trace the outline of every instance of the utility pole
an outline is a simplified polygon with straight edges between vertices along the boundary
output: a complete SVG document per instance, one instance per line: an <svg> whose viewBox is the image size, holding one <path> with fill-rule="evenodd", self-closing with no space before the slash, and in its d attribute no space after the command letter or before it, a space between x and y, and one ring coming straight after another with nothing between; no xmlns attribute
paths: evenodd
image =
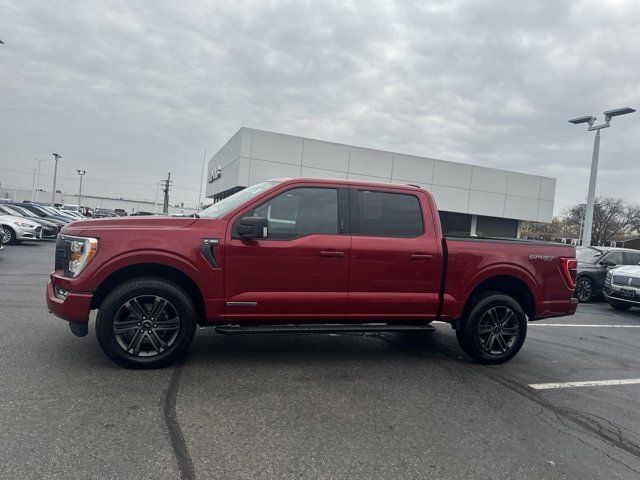
<svg viewBox="0 0 640 480"><path fill-rule="evenodd" d="M81 213L82 206L81 208L82 183L83 177L86 173L86 170L82 170L78 169L77 172L80 177L79 189L78 200L78 207L81 214L82 212Z"/></svg>
<svg viewBox="0 0 640 480"><path fill-rule="evenodd" d="M206 158L206 149L204 150L203 161L202 172L201 176L199 194L196 209L199 210L201 209L202 201L202 191L203 181L205 176Z"/></svg>
<svg viewBox="0 0 640 480"><path fill-rule="evenodd" d="M54 173L53 184L52 199L51 203L53 207L55 204L56 185L57 177L57 167L59 158L62 158L62 156L56 153L52 153L53 156L55 161Z"/></svg>
<svg viewBox="0 0 640 480"><path fill-rule="evenodd" d="M164 195L163 212L164 214L168 214L169 202L169 193L171 181L170 178L171 178L171 174L169 171L167 179L163 181L164 187L163 192L164 190Z"/></svg>
<svg viewBox="0 0 640 480"><path fill-rule="evenodd" d="M37 177L36 175L34 183L35 187L34 189L35 191L33 197L32 195L32 200L36 202L38 201L38 191L39 191L41 167L42 162L46 161L46 159L34 159L35 162L38 162L37 173Z"/></svg>

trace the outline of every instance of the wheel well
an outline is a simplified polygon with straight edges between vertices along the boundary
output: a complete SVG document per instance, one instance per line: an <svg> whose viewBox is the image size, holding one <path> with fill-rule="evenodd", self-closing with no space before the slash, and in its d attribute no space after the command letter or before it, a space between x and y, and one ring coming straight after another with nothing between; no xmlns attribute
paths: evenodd
<svg viewBox="0 0 640 480"><path fill-rule="evenodd" d="M472 305L475 298L481 294L488 291L493 291L505 294L510 296L516 300L530 319L535 318L535 306L533 296L528 286L521 280L515 277L508 275L502 275L490 278L480 283L473 291L469 297L465 309Z"/></svg>
<svg viewBox="0 0 640 480"><path fill-rule="evenodd" d="M145 277L153 277L165 279L174 283L186 291L192 300L197 312L197 319L199 324L203 324L205 317L205 307L204 300L199 288L189 276L177 269L161 264L146 263L128 266L113 273L102 282L94 294L92 300L91 309L98 309L105 298L117 285L134 278Z"/></svg>

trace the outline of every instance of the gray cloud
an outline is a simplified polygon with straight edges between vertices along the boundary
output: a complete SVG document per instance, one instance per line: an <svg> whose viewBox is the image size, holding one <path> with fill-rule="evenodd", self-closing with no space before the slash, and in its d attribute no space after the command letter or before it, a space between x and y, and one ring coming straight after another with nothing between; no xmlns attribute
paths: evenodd
<svg viewBox="0 0 640 480"><path fill-rule="evenodd" d="M430 2L299 2L295 1L173 2L138 1L109 5L99 1L60 2L0 0L3 15L0 36L7 44L0 46L0 182L30 187L33 158L49 157L53 150L64 154L60 167L62 189L76 191L75 168L85 168L87 192L153 199L155 183L171 170L176 185L174 201L196 202L204 147L212 154L242 125L349 143L557 177L556 212L586 196L592 136L565 121L569 118L621 106L640 107L640 32L637 28L640 4L632 1ZM640 116L615 119L613 128L603 131L598 193L640 201L634 179L640 172L637 160ZM43 174L51 174L51 162L43 164ZM43 175L43 184L49 185L50 177Z"/></svg>

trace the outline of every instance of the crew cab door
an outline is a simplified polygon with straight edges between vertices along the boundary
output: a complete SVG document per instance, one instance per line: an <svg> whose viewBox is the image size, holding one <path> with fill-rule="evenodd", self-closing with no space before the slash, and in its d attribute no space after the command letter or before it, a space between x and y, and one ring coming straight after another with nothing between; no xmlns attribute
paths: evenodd
<svg viewBox="0 0 640 480"><path fill-rule="evenodd" d="M383 318L387 320L399 320L435 318L438 312L442 262L439 230L434 223L429 203L426 195L417 190L415 194L389 189L350 189L350 202L352 238L348 318Z"/></svg>
<svg viewBox="0 0 640 480"><path fill-rule="evenodd" d="M307 186L289 186L274 193L268 200L239 214L231 221L225 248L225 317L232 319L262 319L278 321L335 318L340 321L346 318L350 247L350 237L348 233L348 194L346 189L330 188L311 184ZM262 217L267 219L267 238L243 240L235 233L236 223L243 217Z"/></svg>

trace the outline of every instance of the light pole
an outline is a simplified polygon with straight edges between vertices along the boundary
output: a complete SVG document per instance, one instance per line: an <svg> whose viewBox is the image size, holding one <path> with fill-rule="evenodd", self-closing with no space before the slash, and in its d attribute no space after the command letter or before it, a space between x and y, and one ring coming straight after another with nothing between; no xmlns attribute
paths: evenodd
<svg viewBox="0 0 640 480"><path fill-rule="evenodd" d="M52 206L56 205L55 204L56 185L57 177L57 166L59 158L62 158L62 156L56 153L52 153L53 156L55 161L54 174L53 182L52 201Z"/></svg>
<svg viewBox="0 0 640 480"><path fill-rule="evenodd" d="M585 216L582 240L582 246L590 246L592 230L597 175L600 141L600 130L609 127L612 117L632 113L636 111L634 109L627 107L611 110L604 112L605 118L605 123L600 125L594 125L596 117L592 116L582 116L568 121L574 124L589 123L588 131L596 131L593 149L590 177Z"/></svg>
<svg viewBox="0 0 640 480"><path fill-rule="evenodd" d="M80 177L79 189L78 200L78 204L79 212L81 209L81 201L82 187L82 183L83 177L86 173L86 170L83 170L77 169L77 172Z"/></svg>
<svg viewBox="0 0 640 480"><path fill-rule="evenodd" d="M32 201L37 201L38 193L37 193L39 186L40 177L41 163L47 159L34 159L35 162L38 162L38 167L34 168L32 184ZM37 170L37 176L35 175Z"/></svg>

